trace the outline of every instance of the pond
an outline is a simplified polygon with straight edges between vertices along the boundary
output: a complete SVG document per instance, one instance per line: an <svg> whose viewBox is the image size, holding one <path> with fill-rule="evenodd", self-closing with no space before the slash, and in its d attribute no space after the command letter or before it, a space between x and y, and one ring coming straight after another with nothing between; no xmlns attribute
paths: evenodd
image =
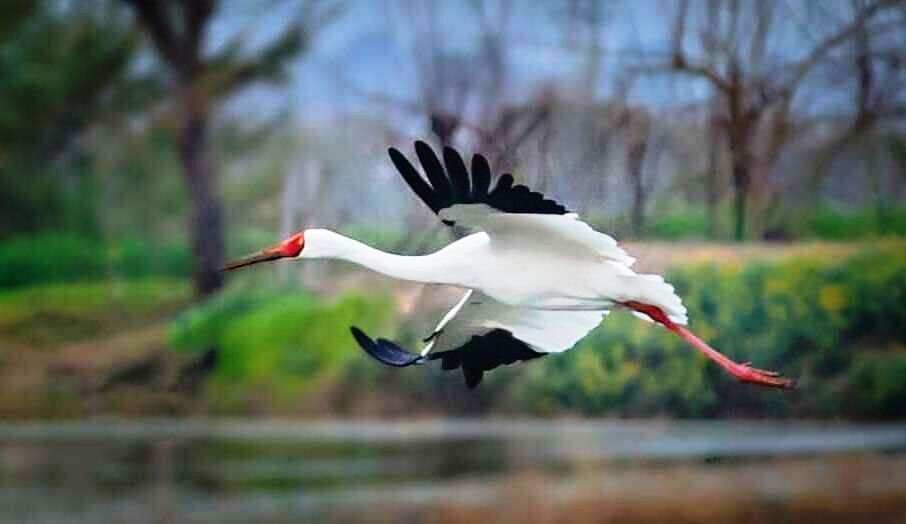
<svg viewBox="0 0 906 524"><path fill-rule="evenodd" d="M201 420L100 420L65 422L0 422L0 518L10 522L223 522L355 520L468 521L476 514L455 508L498 508L514 498L547 498L551 521L563 521L556 515L584 496L628 512L612 521L632 521L633 504L649 506L654 498L666 505L673 494L688 491L685 502L744 491L751 495L736 503L733 515L745 504L797 509L802 501L845 493L851 508L862 498L877 511L881 500L893 505L871 518L906 516L893 501L906 493L906 424L863 425L775 422L524 420L313 421Z"/></svg>

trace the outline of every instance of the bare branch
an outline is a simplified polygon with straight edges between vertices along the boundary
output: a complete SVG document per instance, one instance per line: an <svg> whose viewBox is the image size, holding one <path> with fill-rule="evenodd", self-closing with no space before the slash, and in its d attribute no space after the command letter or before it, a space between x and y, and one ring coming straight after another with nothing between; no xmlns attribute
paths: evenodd
<svg viewBox="0 0 906 524"><path fill-rule="evenodd" d="M684 67L686 60L683 42L685 35L686 20L688 9L688 0L680 0L672 36L673 62L673 67L678 69Z"/></svg>
<svg viewBox="0 0 906 524"><path fill-rule="evenodd" d="M883 9L903 4L903 0L878 0L860 11L852 22L833 35L827 38L815 47L810 54L795 66L795 72L791 78L781 90L790 97L804 78L808 75L812 68L822 60L827 53L846 42L852 37L874 16Z"/></svg>
<svg viewBox="0 0 906 524"><path fill-rule="evenodd" d="M756 7L758 14L755 21L756 25L750 50L749 60L753 67L759 67L766 50L768 37L774 18L774 3L762 0Z"/></svg>
<svg viewBox="0 0 906 524"><path fill-rule="evenodd" d="M653 64L629 68L632 73L643 73L645 74L675 72L696 77L702 78L708 81L718 90L724 93L728 92L731 87L729 82L720 76L716 70L704 65L692 64L685 60L681 68L677 68L675 62L671 63Z"/></svg>
<svg viewBox="0 0 906 524"><path fill-rule="evenodd" d="M218 0L183 0L186 21L184 31L183 44L187 50L200 50L205 30L208 21L213 14L218 4ZM197 53L193 60L195 63L192 67L197 67L199 58Z"/></svg>
<svg viewBox="0 0 906 524"><path fill-rule="evenodd" d="M178 67L181 61L179 49L181 45L177 36L165 15L162 3L155 0L121 0L133 7L141 22L147 29L151 36L152 42L166 62L173 67Z"/></svg>

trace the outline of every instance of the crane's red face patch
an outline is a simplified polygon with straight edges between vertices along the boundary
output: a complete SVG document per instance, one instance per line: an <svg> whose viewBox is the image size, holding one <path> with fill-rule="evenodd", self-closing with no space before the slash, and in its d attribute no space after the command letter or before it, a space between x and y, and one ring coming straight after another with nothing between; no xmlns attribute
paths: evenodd
<svg viewBox="0 0 906 524"><path fill-rule="evenodd" d="M282 242L279 247L281 253L283 257L294 258L298 256L302 251L304 247L304 237L302 231L293 235Z"/></svg>
<svg viewBox="0 0 906 524"><path fill-rule="evenodd" d="M301 253L304 247L304 237L302 231L288 238L279 244L265 249L260 252L226 264L221 271L229 271L256 264L263 262L272 261L284 258L295 258Z"/></svg>

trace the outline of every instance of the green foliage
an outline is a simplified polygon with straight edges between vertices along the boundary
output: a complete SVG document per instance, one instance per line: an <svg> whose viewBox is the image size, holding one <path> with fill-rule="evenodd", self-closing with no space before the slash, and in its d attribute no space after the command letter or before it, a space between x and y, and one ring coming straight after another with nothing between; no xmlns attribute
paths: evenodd
<svg viewBox="0 0 906 524"><path fill-rule="evenodd" d="M827 416L841 414L888 417L901 415L906 401L902 368L906 359L902 349L906 335L906 252L899 245L868 250L847 260L831 260L818 256L775 263L755 263L743 267L716 264L678 268L669 276L688 307L692 330L738 361L754 360L756 366L799 377L808 399L791 394L740 387L669 332L616 312L574 350L555 359L543 359L527 378L520 393L525 406L548 410L573 410L591 414L613 413L632 414L668 413L685 416L706 416L724 413L794 414L798 412ZM878 355L865 349L893 342L901 351Z"/></svg>
<svg viewBox="0 0 906 524"><path fill-rule="evenodd" d="M705 238L707 234L707 218L704 209L698 208L670 213L663 213L655 214L649 218L649 222L646 227L648 236L655 238L669 240L676 240L694 238Z"/></svg>
<svg viewBox="0 0 906 524"><path fill-rule="evenodd" d="M71 235L45 234L39 236L19 237L8 240L0 244L0 288L10 288L40 283L95 279L104 273L104 257L99 255L99 247L97 243L87 239Z"/></svg>
<svg viewBox="0 0 906 524"><path fill-rule="evenodd" d="M282 296L278 289L231 289L230 291L218 294L207 301L185 312L172 322L169 329L169 340L174 347L182 351L201 351L219 344L223 334L231 323L252 311L260 310L269 302Z"/></svg>
<svg viewBox="0 0 906 524"><path fill-rule="evenodd" d="M73 142L74 137L102 114L118 107L108 92L115 86L124 86L129 75L128 66L136 49L135 40L129 27L120 16L119 9L84 8L84 3L34 2L25 10L16 7L18 2L8 7L13 15L0 32L0 188L0 236L45 228L84 227L83 231L95 232L96 185L86 168L85 150Z"/></svg>
<svg viewBox="0 0 906 524"><path fill-rule="evenodd" d="M872 417L894 417L901 418L906 416L906 359L906 350L901 347L898 352L869 352L857 355L848 373L851 395L849 402L852 410L863 416Z"/></svg>
<svg viewBox="0 0 906 524"><path fill-rule="evenodd" d="M184 276L189 274L191 258L186 248L180 245L159 245L135 239L125 239L106 246L90 238L67 234L46 233L38 235L16 237L0 243L0 289L21 287L36 284L93 280L109 277L143 278L151 276Z"/></svg>
<svg viewBox="0 0 906 524"><path fill-rule="evenodd" d="M804 238L817 238L831 240L848 240L874 237L887 235L906 236L906 209L894 208L867 208L850 212L841 212L829 207L820 207L802 218L798 223L794 223L792 228L797 237Z"/></svg>
<svg viewBox="0 0 906 524"><path fill-rule="evenodd" d="M23 289L0 291L0 331L3 339L38 345L70 341L114 333L132 324L147 322L149 318L166 315L187 302L189 295L188 285L179 280L159 278L136 281L112 281L37 285Z"/></svg>
<svg viewBox="0 0 906 524"><path fill-rule="evenodd" d="M769 234L784 239L808 239L846 241L896 236L906 236L906 208L890 206L878 207L866 207L848 211L841 211L829 206L819 206L812 209L796 209L794 213L778 217L768 226ZM705 208L700 206L669 211L656 206L646 217L646 222L642 237L654 239L671 240L704 239L711 237ZM634 235L627 217L613 217L584 214L584 218L599 229L609 232L618 238L628 238ZM721 221L728 212L722 209L717 213L718 224L715 223L716 237L721 239L721 232L727 226Z"/></svg>
<svg viewBox="0 0 906 524"><path fill-rule="evenodd" d="M188 249L183 245L165 244L163 245L137 239L125 239L116 244L112 248L108 248L110 263L114 275L130 278L142 278L154 275L177 276L187 276L191 273L192 260Z"/></svg>
<svg viewBox="0 0 906 524"><path fill-rule="evenodd" d="M282 393L334 376L343 371L351 358L359 357L359 351L349 333L349 326L355 325L372 332L385 328L394 319L394 307L388 298L348 295L334 301L328 301L310 295L299 289L284 288L262 291L232 290L187 312L172 323L170 331L170 342L181 351L195 351L214 346L220 350L221 359L217 371L220 382L252 386Z"/></svg>

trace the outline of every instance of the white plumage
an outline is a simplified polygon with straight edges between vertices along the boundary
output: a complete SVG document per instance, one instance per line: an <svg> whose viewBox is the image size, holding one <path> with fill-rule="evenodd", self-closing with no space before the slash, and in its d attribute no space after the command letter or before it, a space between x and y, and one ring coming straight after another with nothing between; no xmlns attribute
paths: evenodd
<svg viewBox="0 0 906 524"><path fill-rule="evenodd" d="M468 342L473 336L484 334L496 328L510 332L513 337L528 344L530 348L538 352L551 353L561 352L570 349L600 323L608 311L573 311L543 310L507 305L479 292L468 290L461 299L443 318L435 328L428 342L421 352L424 356L430 351L443 351L455 349Z"/></svg>

